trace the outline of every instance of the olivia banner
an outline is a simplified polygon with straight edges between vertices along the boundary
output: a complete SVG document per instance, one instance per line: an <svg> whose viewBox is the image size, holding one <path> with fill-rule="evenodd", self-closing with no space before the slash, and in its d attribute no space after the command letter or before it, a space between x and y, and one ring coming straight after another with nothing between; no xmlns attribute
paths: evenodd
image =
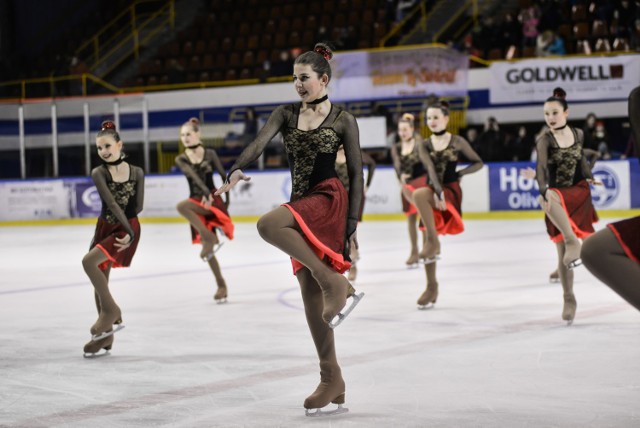
<svg viewBox="0 0 640 428"><path fill-rule="evenodd" d="M336 54L331 63L333 76L328 88L331 99L340 102L371 99L425 97L432 94L439 96L467 96L468 56L453 49L440 47L424 47L418 48Z"/></svg>
<svg viewBox="0 0 640 428"><path fill-rule="evenodd" d="M554 87L562 87L567 93L567 102L622 99L626 100L631 90L640 84L640 55L621 55L619 56L596 56L590 57L524 60L515 62L493 62L490 67L490 100L491 104L543 102L552 95Z"/></svg>

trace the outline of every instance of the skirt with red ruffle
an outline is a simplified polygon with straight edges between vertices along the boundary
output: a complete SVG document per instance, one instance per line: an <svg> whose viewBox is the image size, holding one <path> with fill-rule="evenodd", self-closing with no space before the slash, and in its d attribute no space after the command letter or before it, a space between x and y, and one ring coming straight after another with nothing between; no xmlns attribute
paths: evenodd
<svg viewBox="0 0 640 428"><path fill-rule="evenodd" d="M442 211L438 209L433 209L434 220L436 229L438 235L455 235L464 232L464 225L461 216L462 191L458 181L443 184L443 190L446 206L446 210ZM421 220L420 226L420 230L426 230Z"/></svg>
<svg viewBox="0 0 640 428"><path fill-rule="evenodd" d="M403 186L407 188L412 194L416 189L428 186L427 185L427 179L426 175L424 175L413 179ZM401 194L402 206L404 214L407 216L418 213L416 208L409 200L408 202L402 193Z"/></svg>
<svg viewBox="0 0 640 428"><path fill-rule="evenodd" d="M229 240L232 240L234 235L234 225L230 218L226 207L220 195L213 195L213 203L208 209L210 212L205 215L197 214L201 221L206 227L208 229L215 233L217 229L220 229ZM191 225L192 244L201 244L201 237L197 230ZM207 209L200 201L194 198L188 199L195 204Z"/></svg>
<svg viewBox="0 0 640 428"><path fill-rule="evenodd" d="M598 222L598 217L592 203L590 187L586 180L582 180L573 186L562 188L549 188L548 191L554 191L559 195L563 208L567 214L571 225L574 232L578 238L583 239L594 233L593 223ZM563 235L545 214L545 221L548 233L552 241L557 243L563 241Z"/></svg>
<svg viewBox="0 0 640 428"><path fill-rule="evenodd" d="M637 263L640 263L640 216L608 224L607 227L613 232L625 253L629 258Z"/></svg>
<svg viewBox="0 0 640 428"><path fill-rule="evenodd" d="M345 252L345 245L346 223L348 212L348 195L344 187L338 178L329 178L318 183L304 196L282 205L292 213L306 241L319 258L340 274L352 267ZM292 258L293 271L295 275L305 265Z"/></svg>
<svg viewBox="0 0 640 428"><path fill-rule="evenodd" d="M137 248L140 236L140 224L137 217L128 219L129 223L133 230L135 236L129 247L121 251L116 245L116 238L122 238L128 234L126 230L120 223L112 224L102 217L99 217L93 239L90 248L97 247L107 256L108 260L100 264L99 268L103 270L107 269L110 263L114 268L129 267Z"/></svg>

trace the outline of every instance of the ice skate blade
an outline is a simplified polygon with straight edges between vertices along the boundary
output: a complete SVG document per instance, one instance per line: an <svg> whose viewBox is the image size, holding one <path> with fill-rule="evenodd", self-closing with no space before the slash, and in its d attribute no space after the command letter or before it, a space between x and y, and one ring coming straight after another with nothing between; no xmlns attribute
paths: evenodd
<svg viewBox="0 0 640 428"><path fill-rule="evenodd" d="M351 296L353 299L350 306L343 312L337 314L328 324L330 328L334 329L342 323L346 318L353 310L357 306L364 295L364 291L360 293L354 294Z"/></svg>
<svg viewBox="0 0 640 428"><path fill-rule="evenodd" d="M332 410L314 409L305 409L305 415L308 417L322 417L336 415L346 413L350 410L341 404L338 404L336 409Z"/></svg>
<svg viewBox="0 0 640 428"><path fill-rule="evenodd" d="M566 320L567 324L567 327L571 326L573 323L573 319L569 320Z"/></svg>
<svg viewBox="0 0 640 428"><path fill-rule="evenodd" d="M549 278L549 282L552 283L559 283L560 281L560 279L558 278Z"/></svg>
<svg viewBox="0 0 640 428"><path fill-rule="evenodd" d="M418 310L426 310L433 309L435 306L436 305L432 302L430 302L425 305L418 305Z"/></svg>
<svg viewBox="0 0 640 428"><path fill-rule="evenodd" d="M581 259L576 259L568 264L567 267L570 271L571 270L583 264Z"/></svg>
<svg viewBox="0 0 640 428"><path fill-rule="evenodd" d="M102 349L97 352L93 353L86 353L88 352L83 353L83 357L87 359L92 359L104 357L108 355L110 355L110 351L106 349Z"/></svg>
<svg viewBox="0 0 640 428"><path fill-rule="evenodd" d="M435 255L437 256L431 258L427 258L421 259L423 263L424 264L426 265L434 263L440 260L440 256L439 255Z"/></svg>
<svg viewBox="0 0 640 428"><path fill-rule="evenodd" d="M419 267L419 265L416 261L416 263L406 264L407 269L415 269Z"/></svg>
<svg viewBox="0 0 640 428"><path fill-rule="evenodd" d="M227 297L220 298L216 299L214 296L214 301L219 305L228 303L227 298Z"/></svg>
<svg viewBox="0 0 640 428"><path fill-rule="evenodd" d="M93 341L98 341L103 339L114 334L116 332L121 330L126 327L125 326L124 324L116 324L112 327L115 327L110 331L101 333L100 335L93 335L91 339Z"/></svg>

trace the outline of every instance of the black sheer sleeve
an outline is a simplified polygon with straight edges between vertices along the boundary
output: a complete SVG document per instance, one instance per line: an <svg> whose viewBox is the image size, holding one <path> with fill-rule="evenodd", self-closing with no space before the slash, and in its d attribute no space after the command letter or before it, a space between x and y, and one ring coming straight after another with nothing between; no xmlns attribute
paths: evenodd
<svg viewBox="0 0 640 428"><path fill-rule="evenodd" d="M205 183L196 172L193 168L192 164L190 163L186 154L182 154L177 156L175 160L176 164L183 173L186 176L202 190L202 194L205 195L209 194L210 190Z"/></svg>
<svg viewBox="0 0 640 428"><path fill-rule="evenodd" d="M635 148L636 156L640 156L640 86L632 90L629 96L628 109L629 113L629 118L631 125L633 136L635 140Z"/></svg>
<svg viewBox="0 0 640 428"><path fill-rule="evenodd" d="M212 163L215 170L219 174L221 178L223 183L225 182L227 178L225 169L220 159L215 151L211 149L209 149L206 151L210 154ZM225 192L225 197L226 201L225 203L228 207L230 200L230 192Z"/></svg>
<svg viewBox="0 0 640 428"><path fill-rule="evenodd" d="M368 154L364 151L362 151L362 161L363 165L367 167L367 171L366 188L370 187L373 177L376 166L376 163L374 159Z"/></svg>
<svg viewBox="0 0 640 428"><path fill-rule="evenodd" d="M347 239L356 231L358 221L363 192L363 177L362 158L359 140L359 129L354 116L344 111L340 113L335 123L336 131L341 136L345 154L349 179L349 205L347 227Z"/></svg>
<svg viewBox="0 0 640 428"><path fill-rule="evenodd" d="M430 142L427 140L419 142L421 143L418 146L418 151L419 157L424 167L427 172L429 179L433 186L434 190L437 195L441 195L443 190L436 171L427 146Z"/></svg>
<svg viewBox="0 0 640 428"><path fill-rule="evenodd" d="M469 174L473 173L479 170L483 167L483 162L479 155L473 149L466 139L462 137L458 137L456 140L456 145L459 150L471 164L465 168L457 172L458 177Z"/></svg>
<svg viewBox="0 0 640 428"><path fill-rule="evenodd" d="M104 166L99 166L101 167L94 168L91 175L102 201L114 215L125 229L133 241L135 236L134 232L124 212L118 204L108 188L107 182L109 173ZM130 164L129 168L133 168Z"/></svg>
<svg viewBox="0 0 640 428"><path fill-rule="evenodd" d="M247 146L238 157L236 161L229 171L229 176L236 170L245 168L257 159L262 153L267 145L277 134L285 124L291 112L291 105L283 105L276 108L271 114L264 127L258 133L254 141Z"/></svg>
<svg viewBox="0 0 640 428"><path fill-rule="evenodd" d="M549 140L544 134L538 138L536 142L537 159L536 172L536 179L538 183L540 193L546 201L546 191L549 186L549 173L548 162Z"/></svg>
<svg viewBox="0 0 640 428"><path fill-rule="evenodd" d="M136 190L135 209L136 215L140 214L144 207L144 183L145 179L144 172L141 167L134 166L130 166L133 170L136 183Z"/></svg>

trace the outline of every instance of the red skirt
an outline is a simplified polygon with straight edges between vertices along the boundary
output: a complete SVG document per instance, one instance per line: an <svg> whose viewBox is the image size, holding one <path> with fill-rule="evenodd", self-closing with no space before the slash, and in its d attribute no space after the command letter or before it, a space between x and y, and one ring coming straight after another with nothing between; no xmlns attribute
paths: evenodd
<svg viewBox="0 0 640 428"><path fill-rule="evenodd" d="M115 246L116 242L116 238L122 238L128 234L126 230L120 223L112 224L108 222L103 218L99 216L93 239L90 248L98 247L106 256L109 259L99 265L100 269L105 270L111 263L113 268L129 267L136 251L140 236L140 224L137 217L128 219L129 223L134 231L135 237L128 248L121 251Z"/></svg>
<svg viewBox="0 0 640 428"><path fill-rule="evenodd" d="M348 195L338 178L329 178L318 183L304 196L282 205L290 210L299 226L304 238L315 253L336 272L343 273L350 268L351 264L344 253L345 248L346 221L348 213ZM295 275L305 265L292 258L293 271Z"/></svg>
<svg viewBox="0 0 640 428"><path fill-rule="evenodd" d="M464 225L461 216L462 191L458 181L444 184L443 190L446 206L446 210L442 211L438 209L433 209L434 220L436 229L438 235L455 235L464 232ZM426 230L421 221L420 230Z"/></svg>
<svg viewBox="0 0 640 428"><path fill-rule="evenodd" d="M640 216L608 224L607 227L612 230L618 241L622 247L625 253L629 258L637 263L640 263Z"/></svg>
<svg viewBox="0 0 640 428"><path fill-rule="evenodd" d="M413 179L403 186L407 189L412 193L417 189L427 186L427 179L426 175L424 175ZM418 213L416 208L409 200L408 202L401 192L402 205L403 211L406 216L408 216Z"/></svg>
<svg viewBox="0 0 640 428"><path fill-rule="evenodd" d="M229 240L233 240L234 226L229 216L221 196L217 195L213 195L213 204L208 208L210 212L205 215L197 214L201 221L206 227L208 229L215 233L217 228L220 228ZM201 236L193 226L191 226L192 244L201 244ZM193 198L189 198L189 201L206 209L200 200Z"/></svg>
<svg viewBox="0 0 640 428"><path fill-rule="evenodd" d="M550 191L554 191L559 195L563 207L569 218L570 223L574 232L578 238L582 239L594 233L593 223L598 221L597 215L592 203L590 188L586 180L582 180L573 186L562 188L549 188ZM548 234L553 242L561 242L563 239L562 233L558 230L548 217L545 214L545 220Z"/></svg>

